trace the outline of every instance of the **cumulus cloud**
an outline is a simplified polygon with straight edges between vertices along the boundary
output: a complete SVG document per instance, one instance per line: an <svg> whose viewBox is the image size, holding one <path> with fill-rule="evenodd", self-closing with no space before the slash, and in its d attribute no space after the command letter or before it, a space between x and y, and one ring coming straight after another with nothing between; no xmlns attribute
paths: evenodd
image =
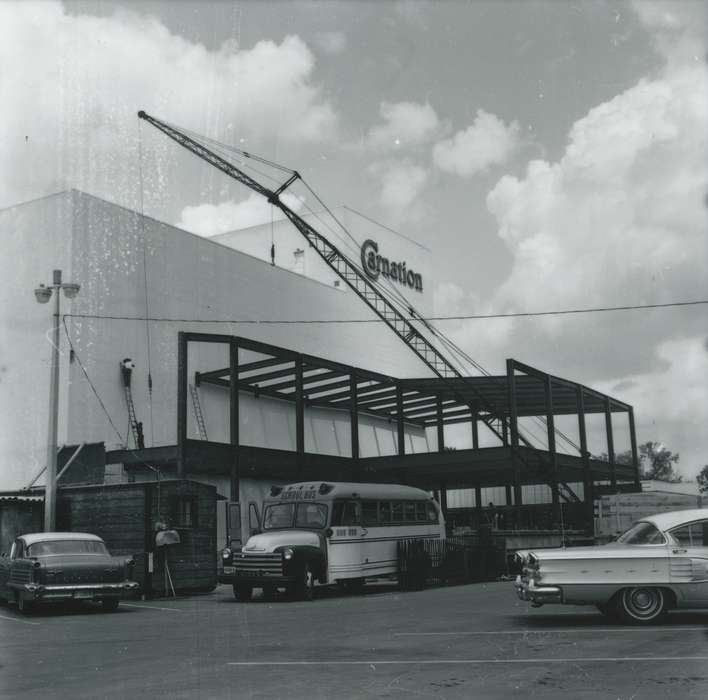
<svg viewBox="0 0 708 700"><path fill-rule="evenodd" d="M335 111L312 80L315 62L312 52L298 36L288 36L279 43L263 40L248 49L238 50L232 41L213 51L171 33L156 18L123 11L108 17L68 14L59 2L0 3L0 102L4 106L0 126L0 189L3 193L2 206L65 186L76 186L125 202L127 192L135 193L137 178L137 110L141 108L169 121L222 140L235 135L252 140L274 135L282 142L320 141L334 134L337 121ZM163 186L174 145L165 144L158 175Z"/></svg>
<svg viewBox="0 0 708 700"><path fill-rule="evenodd" d="M441 127L440 121L433 107L429 103L402 102L394 103L382 102L380 106L380 114L384 122L371 128L368 134L366 142L369 148L388 150L400 147L417 146L430 140L437 135Z"/></svg>
<svg viewBox="0 0 708 700"><path fill-rule="evenodd" d="M406 209L414 205L429 179L429 174L427 170L409 160L376 162L368 169L381 181L380 202L396 218L406 218Z"/></svg>
<svg viewBox="0 0 708 700"><path fill-rule="evenodd" d="M252 192L246 199L238 202L230 200L216 204L206 203L185 207L176 226L196 234L207 237L283 219L284 215L277 207L273 207L261 196ZM284 193L281 197L282 201L294 211L299 211L303 204L300 199L289 193Z"/></svg>
<svg viewBox="0 0 708 700"><path fill-rule="evenodd" d="M705 346L705 337L699 336L664 341L655 348L657 359L663 370L631 375L621 378L623 400L634 406L637 423L638 441L658 440L666 444L669 449L680 454L679 471L687 479L692 479L707 461L705 452L696 447L696 436L702 436L708 423L708 352ZM600 390L608 393L617 388L616 380L610 379L597 385ZM661 412L658 419L658 406Z"/></svg>
<svg viewBox="0 0 708 700"><path fill-rule="evenodd" d="M433 161L440 170L464 177L469 177L486 171L492 166L506 163L519 146L519 125L515 121L508 125L495 115L480 109L473 123L464 130L457 132L453 137L438 142L433 149Z"/></svg>

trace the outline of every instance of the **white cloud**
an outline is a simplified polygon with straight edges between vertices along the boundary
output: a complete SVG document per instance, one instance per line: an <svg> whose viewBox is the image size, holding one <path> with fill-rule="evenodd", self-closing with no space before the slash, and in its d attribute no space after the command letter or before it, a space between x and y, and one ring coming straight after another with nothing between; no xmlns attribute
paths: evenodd
<svg viewBox="0 0 708 700"><path fill-rule="evenodd" d="M142 108L172 122L225 141L227 133L252 140L268 137L284 142L320 141L333 135L338 120L334 110L312 81L315 63L311 51L298 36L288 36L280 43L263 40L246 50L237 50L231 41L214 51L170 33L157 19L125 11L106 17L67 14L58 2L0 2L0 101L4 109L0 127L0 189L4 205L66 186L77 186L120 201L135 197L137 180L137 110ZM158 165L161 188L176 147L165 142Z"/></svg>
<svg viewBox="0 0 708 700"><path fill-rule="evenodd" d="M315 43L322 52L329 55L338 55L345 51L347 44L347 38L343 31L331 31L329 32L321 32L315 35Z"/></svg>
<svg viewBox="0 0 708 700"><path fill-rule="evenodd" d="M411 218L406 216L406 210L416 204L418 198L428 181L429 175L427 170L409 160L389 161L375 163L368 169L381 180L380 202L396 218Z"/></svg>
<svg viewBox="0 0 708 700"><path fill-rule="evenodd" d="M680 454L678 466L685 479L693 479L698 471L708 462L708 455L699 448L695 448L697 435L703 437L708 420L708 350L704 336L664 341L656 347L657 361L663 366L663 370L623 377L622 399L634 406L637 423L637 435L639 443L651 440L664 442L669 449ZM612 394L618 379L601 382L597 388L604 392ZM657 420L659 407L661 418Z"/></svg>
<svg viewBox="0 0 708 700"><path fill-rule="evenodd" d="M479 109L473 123L466 129L458 132L451 138L438 142L433 149L433 161L440 170L464 177L468 177L486 171L491 165L501 165L508 161L519 146L519 126L517 122L506 125L499 117Z"/></svg>
<svg viewBox="0 0 708 700"><path fill-rule="evenodd" d="M216 204L207 203L185 207L176 226L196 234L207 237L283 219L285 215L276 207L272 207L264 197L252 192L246 199L238 202L232 201L227 201ZM301 210L302 201L295 196L285 192L281 198L286 205L295 211Z"/></svg>
<svg viewBox="0 0 708 700"><path fill-rule="evenodd" d="M403 147L417 146L430 140L437 135L441 127L440 121L433 107L429 103L402 102L394 103L382 102L380 106L380 114L384 122L370 129L367 138L367 146L374 149L392 149Z"/></svg>

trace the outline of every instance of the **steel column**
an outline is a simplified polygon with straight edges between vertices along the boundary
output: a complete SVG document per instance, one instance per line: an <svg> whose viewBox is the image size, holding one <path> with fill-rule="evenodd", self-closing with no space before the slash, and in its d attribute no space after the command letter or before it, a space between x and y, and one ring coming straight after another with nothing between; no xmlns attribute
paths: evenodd
<svg viewBox="0 0 708 700"><path fill-rule="evenodd" d="M302 478L302 474L304 467L304 455L305 451L304 438L304 403L303 380L303 360L302 356L298 355L295 361L295 397L296 419L296 459L298 478Z"/></svg>
<svg viewBox="0 0 708 700"><path fill-rule="evenodd" d="M556 522L560 522L561 513L560 512L559 489L558 467L555 438L555 430L553 408L553 401L552 380L549 374L544 376L544 385L546 408L547 433L548 449L550 455L552 476L551 482L552 486L552 494L553 512Z"/></svg>
<svg viewBox="0 0 708 700"><path fill-rule="evenodd" d="M354 462L354 470L357 480L360 480L359 463L359 433L358 410L358 402L357 379L356 375L352 373L349 378L350 386L350 418L351 440L351 456Z"/></svg>
<svg viewBox="0 0 708 700"><path fill-rule="evenodd" d="M513 475L514 505L518 507L522 506L522 494L521 481L520 462L518 454L519 444L518 419L516 400L515 367L515 363L513 359L507 359L507 378L509 402L509 422L511 442L511 456ZM516 515L520 518L520 512Z"/></svg>
<svg viewBox="0 0 708 700"><path fill-rule="evenodd" d="M401 386L397 382L396 387L396 396L397 418L397 433L398 455L405 455L405 437L403 411L403 399Z"/></svg>
<svg viewBox="0 0 708 700"><path fill-rule="evenodd" d="M187 406L188 384L188 334L184 332L178 332L178 364L177 411L177 476L180 480L185 478L185 447L187 436Z"/></svg>
<svg viewBox="0 0 708 700"><path fill-rule="evenodd" d="M628 412L629 428L631 445L632 461L635 472L635 484L641 491L641 483L640 464L638 454L636 436L634 416L633 410L631 407Z"/></svg>
<svg viewBox="0 0 708 700"><path fill-rule="evenodd" d="M239 347L238 342L235 338L229 345L229 387L230 419L229 423L230 443L234 448L231 465L230 486L230 495L231 501L239 501L239 456L240 435L239 392Z"/></svg>
<svg viewBox="0 0 708 700"><path fill-rule="evenodd" d="M443 452L445 448L444 433L443 410L443 404L441 396L437 395L437 400L437 432L438 452Z"/></svg>
<svg viewBox="0 0 708 700"><path fill-rule="evenodd" d="M608 457L610 468L611 485L613 489L616 488L616 471L612 422L612 417L610 399L606 397L604 401L605 411L605 421L607 441Z"/></svg>
<svg viewBox="0 0 708 700"><path fill-rule="evenodd" d="M584 392L582 386L578 386L576 390L579 434L580 440L580 450L583 463L583 473L584 499L589 511L588 516L590 524L593 522L594 514L594 480L591 472L590 463L590 454L587 448L587 438L584 401Z"/></svg>

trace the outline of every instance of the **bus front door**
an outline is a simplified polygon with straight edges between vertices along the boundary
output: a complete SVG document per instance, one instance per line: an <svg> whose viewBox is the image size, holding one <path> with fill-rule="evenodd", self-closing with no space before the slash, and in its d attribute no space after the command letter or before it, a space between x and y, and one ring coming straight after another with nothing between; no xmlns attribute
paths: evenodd
<svg viewBox="0 0 708 700"><path fill-rule="evenodd" d="M332 535L328 538L328 567L330 581L350 581L354 579L363 579L364 573L362 565L364 558L363 553L367 530L362 527L361 504L356 501L334 501L331 522Z"/></svg>

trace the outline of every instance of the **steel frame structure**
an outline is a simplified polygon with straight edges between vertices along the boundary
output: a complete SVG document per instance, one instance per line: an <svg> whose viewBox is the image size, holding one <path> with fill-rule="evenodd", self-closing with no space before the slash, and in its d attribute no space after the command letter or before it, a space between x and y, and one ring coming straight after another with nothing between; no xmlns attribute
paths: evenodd
<svg viewBox="0 0 708 700"><path fill-rule="evenodd" d="M507 505L522 506L522 485L547 483L549 470L555 482L582 482L590 516L594 497L603 492L641 490L633 410L630 405L588 387L547 373L510 358L505 376L467 377L456 386L450 386L450 378L401 379L241 337L189 332L178 333L177 445L108 453L106 462L137 466L144 463L176 465L177 478L196 477L199 473L230 476L232 501L238 499L238 478L359 480L408 483L444 493L447 488L507 487ZM228 390L230 412L228 444L188 438L189 343L225 343L229 349L229 366L195 372L194 385L209 384ZM295 451L241 445L239 433L239 394L243 392L293 403L296 412ZM349 457L308 453L305 449L305 409L310 406L344 410L349 412L352 450ZM382 418L396 424L398 455L361 458L359 447L359 418L362 414ZM485 409L475 407L473 395L492 401L508 420L509 428L497 447L480 447L477 427ZM580 443L577 456L556 450L554 417L561 415L577 415ZM519 418L543 416L547 425L548 451L528 447L518 441ZM607 462L592 457L587 448L586 415L603 414L609 455ZM612 413L627 413L633 463L629 465L615 462ZM438 441L436 452L406 454L405 424L436 429ZM445 450L445 426L469 421L472 429L472 449ZM256 354L259 358L240 362L239 350ZM559 507L559 490L552 488L554 509Z"/></svg>

